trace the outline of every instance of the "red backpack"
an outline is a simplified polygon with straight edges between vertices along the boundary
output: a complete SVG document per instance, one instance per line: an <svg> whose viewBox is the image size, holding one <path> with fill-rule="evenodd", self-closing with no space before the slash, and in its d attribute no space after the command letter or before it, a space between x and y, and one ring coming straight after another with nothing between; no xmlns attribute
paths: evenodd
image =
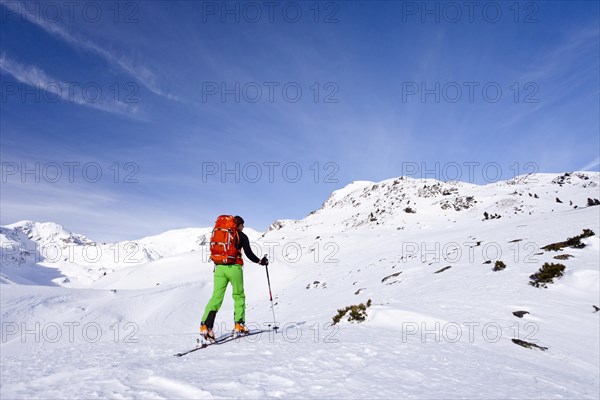
<svg viewBox="0 0 600 400"><path fill-rule="evenodd" d="M222 215L217 218L211 237L210 245L211 259L216 264L232 264L237 263L243 266L243 262L238 249L239 238L236 221L235 222L234 216L226 215Z"/></svg>

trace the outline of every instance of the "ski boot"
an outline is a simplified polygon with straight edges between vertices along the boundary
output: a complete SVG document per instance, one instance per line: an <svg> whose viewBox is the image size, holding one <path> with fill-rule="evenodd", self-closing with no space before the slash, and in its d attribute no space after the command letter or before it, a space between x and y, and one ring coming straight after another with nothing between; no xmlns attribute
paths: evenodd
<svg viewBox="0 0 600 400"><path fill-rule="evenodd" d="M209 328L203 323L200 328L200 334L205 341L208 342L215 342L216 340L214 333L212 329L213 328Z"/></svg>
<svg viewBox="0 0 600 400"><path fill-rule="evenodd" d="M234 337L237 337L245 335L249 333L248 329L245 326L243 322L237 322L235 323L234 332L233 330Z"/></svg>

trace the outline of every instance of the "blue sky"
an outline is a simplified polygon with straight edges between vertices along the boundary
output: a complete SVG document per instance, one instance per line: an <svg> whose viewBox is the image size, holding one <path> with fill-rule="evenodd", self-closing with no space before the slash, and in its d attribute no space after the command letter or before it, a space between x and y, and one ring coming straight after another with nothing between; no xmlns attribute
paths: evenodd
<svg viewBox="0 0 600 400"><path fill-rule="evenodd" d="M481 2L471 8L463 2L204 2L200 1L90 2L22 2L2 0L0 36L2 200L1 224L27 219L57 222L97 240L126 240L187 226L210 226L219 213L244 215L248 225L261 231L276 219L301 218L320 206L331 192L355 180L380 180L404 175L454 179L483 183L528 172L599 171L600 48L599 3L591 1L513 2Z"/></svg>

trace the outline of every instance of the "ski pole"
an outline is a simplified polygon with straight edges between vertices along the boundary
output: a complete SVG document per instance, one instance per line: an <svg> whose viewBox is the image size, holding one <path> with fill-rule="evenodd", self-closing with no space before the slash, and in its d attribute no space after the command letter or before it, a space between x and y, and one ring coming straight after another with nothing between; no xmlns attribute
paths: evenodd
<svg viewBox="0 0 600 400"><path fill-rule="evenodd" d="M273 324L273 328L277 334L278 327L276 325L276 320L274 311L274 307L272 294L268 269L268 259L266 264L265 264L267 279L269 290L270 299L273 316L274 323ZM264 257L266 260L267 255L265 253Z"/></svg>

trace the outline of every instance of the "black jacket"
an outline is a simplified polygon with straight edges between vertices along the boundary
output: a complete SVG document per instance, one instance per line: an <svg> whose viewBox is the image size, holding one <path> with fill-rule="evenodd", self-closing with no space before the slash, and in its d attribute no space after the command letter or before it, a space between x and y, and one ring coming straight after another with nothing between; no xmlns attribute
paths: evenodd
<svg viewBox="0 0 600 400"><path fill-rule="evenodd" d="M256 263L260 263L260 260L252 251L249 240L247 236L247 235L240 231L238 231L239 239L238 247L237 247L241 255L241 249L243 249L246 256L252 261Z"/></svg>

